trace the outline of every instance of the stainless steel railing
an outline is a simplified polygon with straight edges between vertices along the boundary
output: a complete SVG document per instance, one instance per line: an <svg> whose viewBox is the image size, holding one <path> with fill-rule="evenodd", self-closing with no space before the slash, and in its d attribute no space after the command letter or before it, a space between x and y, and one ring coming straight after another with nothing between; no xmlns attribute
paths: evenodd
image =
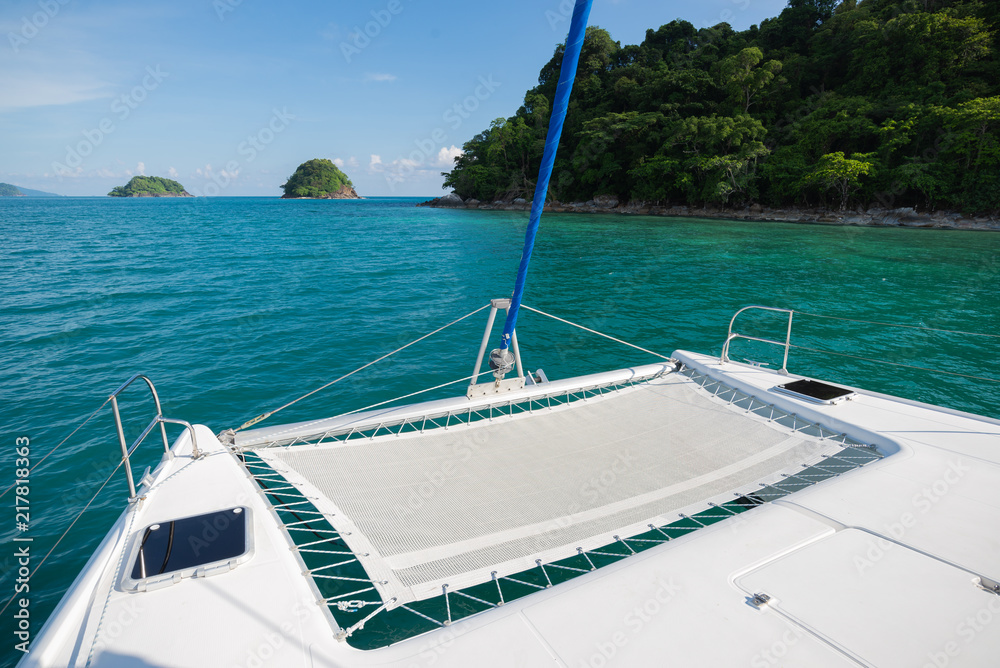
<svg viewBox="0 0 1000 668"><path fill-rule="evenodd" d="M731 342L735 339L743 339L776 345L784 348L784 354L782 366L778 373L788 375L787 362L791 346L790 339L792 327L792 322L794 310L754 305L743 308L736 312L730 322L727 337L720 356L720 362L726 362L730 361L728 353ZM787 313L788 317L786 337L784 342L741 334L733 331L734 325L739 315L749 310L760 310Z"/></svg>
<svg viewBox="0 0 1000 668"><path fill-rule="evenodd" d="M186 427L190 432L192 443L192 454L194 459L202 457L197 445L195 430L192 425L186 421L163 417L159 398L151 379L141 374L135 374L111 394L109 398L112 404L117 433L122 453L129 490L129 501L134 500L137 495L132 471L130 463L130 457L147 436L159 425L165 453L168 457L172 456L166 433L165 423L177 424ZM124 434L117 398L125 389L139 379L143 380L147 385L154 399L156 414L149 424L131 446L127 446Z"/></svg>

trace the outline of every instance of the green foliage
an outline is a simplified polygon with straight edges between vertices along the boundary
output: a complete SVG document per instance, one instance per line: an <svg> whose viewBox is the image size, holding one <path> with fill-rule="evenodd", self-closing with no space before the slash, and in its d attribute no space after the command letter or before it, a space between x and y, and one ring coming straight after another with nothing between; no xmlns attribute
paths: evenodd
<svg viewBox="0 0 1000 668"><path fill-rule="evenodd" d="M124 186L116 186L107 196L116 197L161 196L169 194L180 195L185 192L184 187L176 181L154 176L135 176Z"/></svg>
<svg viewBox="0 0 1000 668"><path fill-rule="evenodd" d="M758 47L749 47L722 61L721 70L723 84L730 93L731 98L744 114L748 112L754 98L768 88L782 68L782 62L774 60L769 61L762 66L758 67L763 59L763 52Z"/></svg>
<svg viewBox="0 0 1000 668"><path fill-rule="evenodd" d="M840 200L840 210L845 210L851 195L860 188L862 177L867 176L873 171L874 165L869 159L870 155L856 155L860 160L845 157L844 152L836 152L822 156L816 166L805 178L805 185L818 186L822 191L835 190Z"/></svg>
<svg viewBox="0 0 1000 668"><path fill-rule="evenodd" d="M975 213L1000 209L1000 3L977 0L791 0L779 16L739 33L726 24L700 29L680 19L647 32L641 44L622 46L600 27L588 29L548 197L579 202L605 193L626 200L692 205L807 204L949 207ZM487 201L532 196L563 52L560 45L515 114L472 138L444 181L460 195Z"/></svg>
<svg viewBox="0 0 1000 668"><path fill-rule="evenodd" d="M327 159L313 159L301 164L282 186L286 197L297 197L310 198L321 197L339 191L345 186L352 186L350 179L334 163Z"/></svg>
<svg viewBox="0 0 1000 668"><path fill-rule="evenodd" d="M16 186L4 183L0 183L0 197L15 197L23 195Z"/></svg>

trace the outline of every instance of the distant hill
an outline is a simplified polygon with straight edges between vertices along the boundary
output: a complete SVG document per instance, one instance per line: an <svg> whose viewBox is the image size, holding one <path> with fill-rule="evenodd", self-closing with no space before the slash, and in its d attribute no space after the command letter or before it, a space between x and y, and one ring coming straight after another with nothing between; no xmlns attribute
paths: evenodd
<svg viewBox="0 0 1000 668"><path fill-rule="evenodd" d="M337 167L334 163L327 159L312 159L300 165L295 172L282 187L284 191L283 199L359 199L348 176Z"/></svg>
<svg viewBox="0 0 1000 668"><path fill-rule="evenodd" d="M586 202L602 196L622 202L724 208L801 206L847 209L872 206L986 213L1000 211L1000 2L994 0L791 0L781 14L737 33L728 23L698 28L682 19L648 30L640 44L622 45L597 26L588 27L548 195L562 203ZM513 116L496 120L466 143L443 183L463 199L510 202L533 197L565 47L559 46Z"/></svg>
<svg viewBox="0 0 1000 668"><path fill-rule="evenodd" d="M5 183L0 183L0 197L59 197L60 195L25 188Z"/></svg>
<svg viewBox="0 0 1000 668"><path fill-rule="evenodd" d="M18 187L23 196L30 197L61 197L61 195L56 194L47 192L24 188L22 187Z"/></svg>
<svg viewBox="0 0 1000 668"><path fill-rule="evenodd" d="M179 182L172 180L154 176L135 176L124 186L116 186L108 195L112 197L192 197Z"/></svg>

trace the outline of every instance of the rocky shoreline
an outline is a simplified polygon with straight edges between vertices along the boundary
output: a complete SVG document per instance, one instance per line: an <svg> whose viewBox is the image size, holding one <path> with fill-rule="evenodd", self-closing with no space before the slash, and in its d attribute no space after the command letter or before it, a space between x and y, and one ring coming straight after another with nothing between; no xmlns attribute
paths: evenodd
<svg viewBox="0 0 1000 668"><path fill-rule="evenodd" d="M152 193L146 192L124 196L130 198L155 197L157 198L168 197L195 197L185 190L179 193L168 192L164 193Z"/></svg>
<svg viewBox="0 0 1000 668"><path fill-rule="evenodd" d="M705 218L837 225L982 230L1000 231L1000 219L996 216L966 216L960 213L947 211L919 212L912 208L899 208L893 209L872 207L866 210L836 211L803 207L771 208L755 205L742 209L724 209L715 207L661 206L638 202L621 204L612 196L599 196L590 201L569 203L551 202L544 207L544 212L563 213L618 214ZM530 211L530 203L521 198L510 201L481 202L475 199L464 200L454 193L416 205L440 208L516 211Z"/></svg>
<svg viewBox="0 0 1000 668"><path fill-rule="evenodd" d="M350 186L343 186L338 191L328 193L318 197L296 197L287 195L283 195L280 199L362 199L356 192L354 188Z"/></svg>

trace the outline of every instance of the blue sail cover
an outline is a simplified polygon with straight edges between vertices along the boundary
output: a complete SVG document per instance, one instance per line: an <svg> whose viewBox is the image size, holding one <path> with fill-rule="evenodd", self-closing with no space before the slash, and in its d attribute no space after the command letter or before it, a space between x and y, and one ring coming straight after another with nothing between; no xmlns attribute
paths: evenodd
<svg viewBox="0 0 1000 668"><path fill-rule="evenodd" d="M531 209L530 217L512 299L503 330L501 348L508 349L515 328L525 286L528 268L560 139L587 26L592 0L576 0L563 58L541 164Z"/></svg>

